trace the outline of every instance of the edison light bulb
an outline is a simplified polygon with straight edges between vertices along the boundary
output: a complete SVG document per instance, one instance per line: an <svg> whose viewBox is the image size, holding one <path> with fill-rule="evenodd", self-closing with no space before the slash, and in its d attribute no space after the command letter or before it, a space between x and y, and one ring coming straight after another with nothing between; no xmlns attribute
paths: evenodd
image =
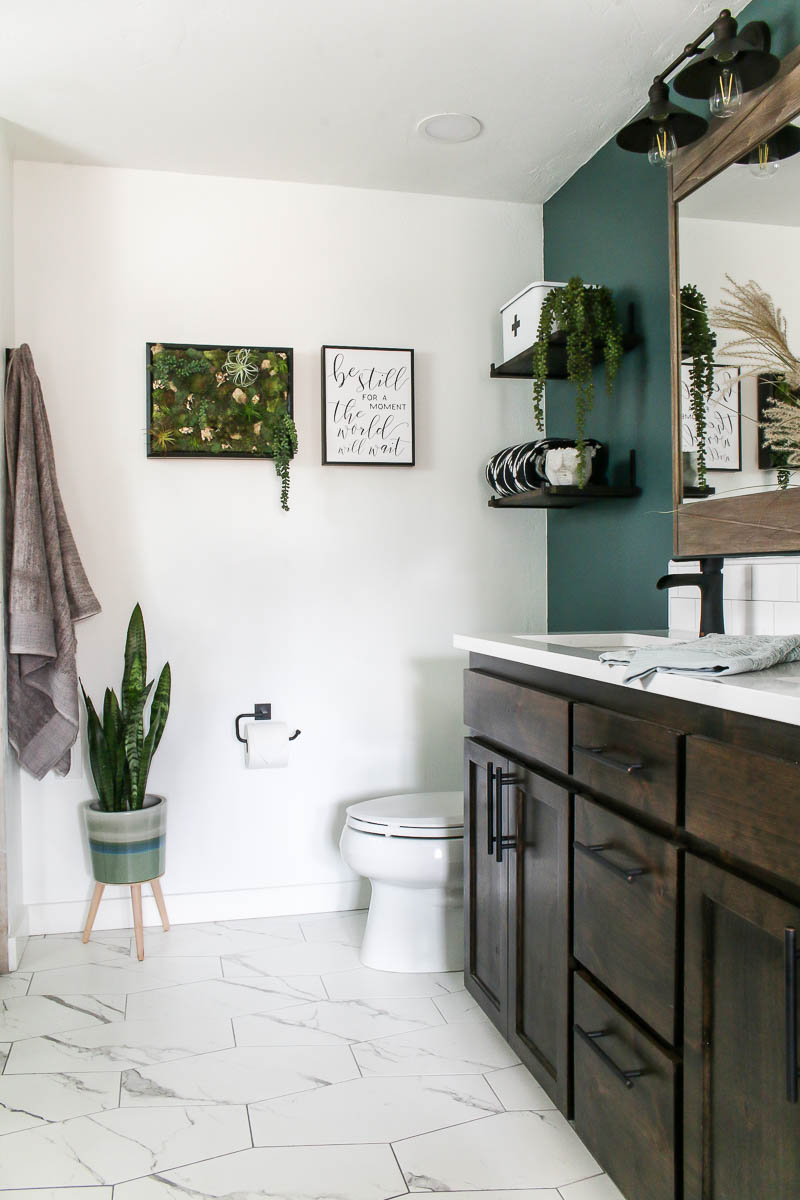
<svg viewBox="0 0 800 1200"><path fill-rule="evenodd" d="M655 129L648 154L649 162L654 165L666 166L674 160L678 148L675 137L668 125L661 124Z"/></svg>
<svg viewBox="0 0 800 1200"><path fill-rule="evenodd" d="M742 98L741 81L734 67L721 64L709 102L711 114L719 118L726 118L732 116L741 108Z"/></svg>
<svg viewBox="0 0 800 1200"><path fill-rule="evenodd" d="M748 166L751 174L757 178L769 178L775 174L779 168L780 161L771 149L769 142L765 141L756 146L748 157Z"/></svg>

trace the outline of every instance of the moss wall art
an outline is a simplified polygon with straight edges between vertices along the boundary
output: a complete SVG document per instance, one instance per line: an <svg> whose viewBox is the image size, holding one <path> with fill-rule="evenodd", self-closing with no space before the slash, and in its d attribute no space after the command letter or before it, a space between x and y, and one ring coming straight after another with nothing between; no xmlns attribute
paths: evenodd
<svg viewBox="0 0 800 1200"><path fill-rule="evenodd" d="M147 455L154 458L272 458L282 482L281 505L288 509L288 465L297 448L297 436L292 416L292 350L288 348L190 345L158 342L147 344L148 376L148 416Z"/></svg>

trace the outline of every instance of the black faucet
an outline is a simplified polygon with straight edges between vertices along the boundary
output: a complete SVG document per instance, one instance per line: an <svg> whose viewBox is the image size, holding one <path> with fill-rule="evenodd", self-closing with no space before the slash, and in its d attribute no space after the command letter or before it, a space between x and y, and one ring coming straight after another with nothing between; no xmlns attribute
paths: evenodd
<svg viewBox="0 0 800 1200"><path fill-rule="evenodd" d="M700 589L701 597L700 637L713 633L724 634L723 585L723 577L722 570L724 561L722 557L700 558L701 573L669 574L659 578L656 587L661 590L681 586L696 586Z"/></svg>

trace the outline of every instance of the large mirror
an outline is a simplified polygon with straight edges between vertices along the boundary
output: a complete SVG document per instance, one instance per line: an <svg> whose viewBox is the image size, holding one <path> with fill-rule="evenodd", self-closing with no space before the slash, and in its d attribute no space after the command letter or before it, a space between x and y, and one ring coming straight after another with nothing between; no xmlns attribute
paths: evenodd
<svg viewBox="0 0 800 1200"><path fill-rule="evenodd" d="M800 551L800 469L789 461L785 424L774 420L800 401L791 357L800 358L800 123L785 118L800 109L800 68L784 71L739 118L722 124L702 141L684 151L672 175L673 261L673 382L675 553L679 557ZM770 333L770 307L781 311L790 358L782 357L780 339Z"/></svg>

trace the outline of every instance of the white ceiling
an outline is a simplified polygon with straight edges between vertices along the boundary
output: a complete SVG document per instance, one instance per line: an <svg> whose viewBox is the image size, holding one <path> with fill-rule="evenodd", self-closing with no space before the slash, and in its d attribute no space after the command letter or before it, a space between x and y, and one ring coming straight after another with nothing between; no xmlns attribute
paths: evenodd
<svg viewBox="0 0 800 1200"><path fill-rule="evenodd" d="M719 11L720 0L393 0L120 0L3 0L0 114L12 123L12 145L17 158L323 183L534 202L544 201L643 105L652 76ZM485 131L475 142L437 146L415 132L420 118L440 111L463 111L480 117Z"/></svg>

